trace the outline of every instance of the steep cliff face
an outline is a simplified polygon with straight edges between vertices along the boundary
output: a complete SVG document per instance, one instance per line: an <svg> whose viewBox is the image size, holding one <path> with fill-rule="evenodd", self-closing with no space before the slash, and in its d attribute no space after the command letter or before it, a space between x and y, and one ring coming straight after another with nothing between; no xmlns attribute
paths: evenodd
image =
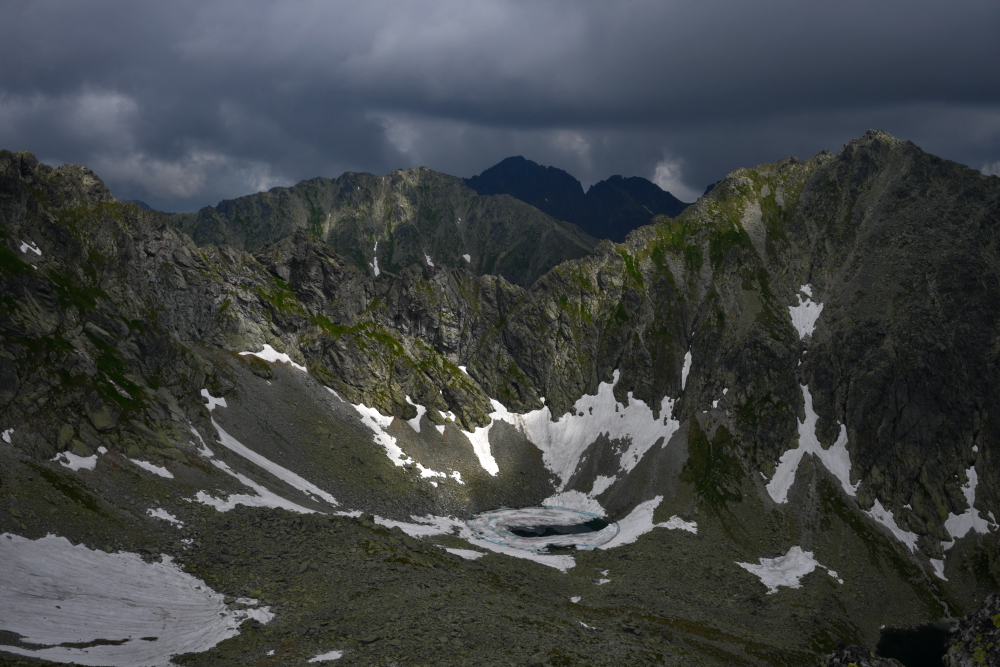
<svg viewBox="0 0 1000 667"><path fill-rule="evenodd" d="M580 555L578 569L620 567L622 590L642 614L677 614L678 650L663 652L664 626L615 619L626 646L720 664L751 651L746 664L806 664L841 641L871 645L881 623L920 623L963 611L997 586L997 418L1000 180L937 158L881 132L870 132L837 153L737 170L677 218L658 218L617 245L606 241L564 262L569 236L532 255L516 282L485 261L426 261L424 242L489 252L488 216L469 223L470 211L500 199L461 194L440 199L434 173L396 172L381 191L380 177L345 175L329 201L384 193L354 208L329 204L327 222L301 224L275 207L260 230L233 213L210 233L257 234L254 254L228 246L196 245L169 217L115 200L93 173L80 166L46 167L29 154L0 153L0 416L7 489L48 489L43 481L86 458L98 471L78 483L96 498L86 512L46 514L41 495L17 490L0 499L19 513L0 514L3 529L42 535L53 525L98 547L124 548L162 537L134 507L152 500L197 517L203 541L219 520L200 503L229 511L238 503L324 512L345 507L406 523L414 515L445 523L483 510L552 501L596 506L625 525L698 532L689 546L637 532L620 552ZM466 196L461 228L421 217ZM232 539L263 540L250 510L232 521ZM767 584L768 571L803 562L805 582ZM172 476L138 482L127 471L141 462ZM423 555L356 522L347 531ZM703 573L666 582L654 562ZM164 552L196 564L202 553L172 542ZM379 255L351 256L368 233ZM244 199L242 207L292 195L284 191ZM748 620L765 608L778 619L765 628ZM715 654L701 642L707 627L725 649ZM510 218L501 238L517 240L523 227ZM609 665L626 658L624 647L597 660ZM391 225L383 204L396 201ZM464 545L452 534L440 546Z"/></svg>
<svg viewBox="0 0 1000 667"><path fill-rule="evenodd" d="M459 179L424 168L394 171L384 176L348 173L336 179L315 178L292 186L221 202L217 207L207 207L195 214L168 215L171 224L190 235L199 244L226 244L253 252L266 243L289 237L296 229L304 229L327 242L362 271L376 277L382 271L395 272L412 265L434 268L463 268L478 274L498 275L526 287L558 263L587 255L597 242L574 225L556 220L527 204L507 196L479 196Z"/></svg>

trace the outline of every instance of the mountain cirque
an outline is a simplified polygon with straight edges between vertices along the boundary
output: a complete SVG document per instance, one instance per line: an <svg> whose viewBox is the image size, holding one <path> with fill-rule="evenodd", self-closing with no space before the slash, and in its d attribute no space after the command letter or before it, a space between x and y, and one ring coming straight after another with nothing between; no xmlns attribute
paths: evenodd
<svg viewBox="0 0 1000 667"><path fill-rule="evenodd" d="M115 200L94 173L80 166L46 167L29 154L0 153L0 530L14 546L65 537L92 561L135 554L223 597L228 613L249 615L234 636L174 658L175 664L296 664L337 651L339 664L596 664L814 665L841 643L875 647L881 626L910 626L972 614L998 586L998 355L1000 180L935 157L881 132L870 132L839 152L737 170L676 218L659 217L618 244L599 242L513 198L475 195L456 179L424 170L358 175L244 198L192 216L165 215ZM622 529L609 548L540 555L478 541L464 522L480 511L556 503L605 515ZM113 623L85 634L24 634L0 611L0 643L10 664L88 659L88 647L115 645L127 656L143 639L119 636ZM842 648L829 662L866 653Z"/></svg>

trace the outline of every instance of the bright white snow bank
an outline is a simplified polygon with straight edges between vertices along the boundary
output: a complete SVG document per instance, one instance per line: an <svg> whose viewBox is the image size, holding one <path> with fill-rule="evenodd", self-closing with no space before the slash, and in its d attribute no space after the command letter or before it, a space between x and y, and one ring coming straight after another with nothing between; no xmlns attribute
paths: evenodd
<svg viewBox="0 0 1000 667"><path fill-rule="evenodd" d="M801 578L818 568L828 569L817 562L813 556L813 552L803 550L798 546L794 546L784 555L773 559L759 558L760 565L738 562L736 564L759 577L764 585L768 587L768 594L777 593L779 585L794 588L801 588ZM827 570L832 577L837 578L836 571ZM837 579L841 584L844 581Z"/></svg>
<svg viewBox="0 0 1000 667"><path fill-rule="evenodd" d="M614 396L614 388L621 374L615 370L612 383L600 383L597 395L585 395L575 402L574 408L554 422L549 406L524 414L511 413L494 399L491 425L476 430L475 436L482 441L477 445L489 451L488 432L494 421L499 420L515 425L542 452L544 465L561 480L559 491L563 490L575 471L585 450L602 434L613 440L627 440L630 444L619 459L620 470L629 473L653 446L662 439L661 447L665 445L680 427L680 423L670 418L675 401L667 396L662 399L659 418L655 418L650 407L629 393L627 406L618 403Z"/></svg>
<svg viewBox="0 0 1000 667"><path fill-rule="evenodd" d="M8 444L12 444L11 436L15 429L5 429L2 433L1 439Z"/></svg>
<svg viewBox="0 0 1000 667"><path fill-rule="evenodd" d="M167 468L155 465L153 463L136 459L128 459L134 464L141 468L166 479L172 479L173 475Z"/></svg>
<svg viewBox="0 0 1000 667"><path fill-rule="evenodd" d="M858 484L852 485L850 481L851 462L847 448L847 435L845 426L840 424L840 431L837 441L827 450L823 449L816 435L816 424L818 417L813 408L813 401L807 385L800 385L803 393L805 412L805 422L798 422L799 446L795 449L784 452L780 458L779 465L767 488L769 494L776 503L787 503L787 494L795 480L796 471L804 454L810 453L818 457L823 464L840 482L846 493L852 496L856 493Z"/></svg>
<svg viewBox="0 0 1000 667"><path fill-rule="evenodd" d="M398 444L396 438L387 432L395 417L381 415L377 408L371 408L362 404L352 404L361 417L362 423L373 431L375 441L385 449L390 460L398 467L409 465L416 467L419 471L422 478L444 478L451 477L462 484L460 473L454 471L450 474L430 469L408 456ZM426 407L415 403L407 396L406 401L417 408L417 417L406 421L416 433L420 432L420 419L426 411Z"/></svg>
<svg viewBox="0 0 1000 667"><path fill-rule="evenodd" d="M215 593L200 580L181 571L167 556L159 563L145 563L137 554L96 552L82 545L72 545L66 538L50 535L37 541L3 533L0 542L0 629L21 635L24 642L43 646L36 649L0 645L3 651L59 662L136 667L168 666L174 654L204 651L237 634L239 624L250 617L266 623L274 617L267 607L245 610L228 610L221 594ZM64 644L93 644L85 647L72 647ZM116 644L95 644L99 640L112 641Z"/></svg>
<svg viewBox="0 0 1000 667"><path fill-rule="evenodd" d="M957 540L963 537L971 531L984 534L997 529L996 520L990 521L982 517L974 507L978 477L975 465L965 470L968 481L962 490L968 504L968 509L960 515L950 514L945 523L945 527L952 538L951 542L943 542L942 544L946 550L951 548Z"/></svg>
<svg viewBox="0 0 1000 667"><path fill-rule="evenodd" d="M313 657L308 660L309 663L313 663L320 662L337 660L343 656L343 651L334 650L326 653L320 654Z"/></svg>
<svg viewBox="0 0 1000 667"><path fill-rule="evenodd" d="M445 548L446 552L456 555L469 560L475 560L485 555L487 553L473 550L453 548Z"/></svg>
<svg viewBox="0 0 1000 667"><path fill-rule="evenodd" d="M823 309L824 304L820 303L816 303L811 300L812 294L812 289L810 284L800 286L800 294L797 295L799 303L798 305L788 307L793 326L799 334L800 339L812 334L815 328L815 324ZM804 301L802 297L803 292L806 296Z"/></svg>
<svg viewBox="0 0 1000 667"><path fill-rule="evenodd" d="M97 462L97 453L87 457L80 457L67 450L56 455L52 460L60 462L64 466L69 468L74 471L85 470L95 470Z"/></svg>
<svg viewBox="0 0 1000 667"><path fill-rule="evenodd" d="M895 523L893 513L882 506L880 501L876 499L871 510L864 512L870 517L890 530L890 531L897 539L906 544L910 551L914 553L918 535L909 531L905 531Z"/></svg>
<svg viewBox="0 0 1000 667"><path fill-rule="evenodd" d="M609 549L635 542L640 537L656 528L678 529L697 534L697 522L687 522L674 515L666 522L653 524L653 515L655 510L663 500L663 496L657 496L636 506L629 514L618 522L620 530L617 537L605 544L598 547L602 549Z"/></svg>
<svg viewBox="0 0 1000 667"><path fill-rule="evenodd" d="M213 459L211 463L258 493L257 495L243 494L231 494L226 500L214 497L204 491L199 491L194 500L210 505L223 512L228 511L239 505L258 507L281 508L300 513L311 513L315 511L301 506L275 493L240 473L233 471L226 463ZM211 421L219 436L218 442L227 448L259 466L274 476L316 500L322 500L334 506L339 504L333 496L295 473L277 464L248 448L230 435L212 418ZM204 388L201 393L208 401L207 407L211 413L216 407L226 407L225 398L213 398ZM202 440L202 454L209 458L213 456ZM201 441L201 436L192 427L192 431Z"/></svg>
<svg viewBox="0 0 1000 667"><path fill-rule="evenodd" d="M263 344L263 351L257 352L244 351L240 353L241 356L252 355L269 362L280 362L287 363L299 370L306 372L306 367L298 364L291 360L290 356L285 353L278 353L270 344Z"/></svg>
<svg viewBox="0 0 1000 667"><path fill-rule="evenodd" d="M25 253L29 251L29 250L34 253L38 256L42 256L42 251L32 242L28 242L22 240L22 241L19 247L21 253Z"/></svg>
<svg viewBox="0 0 1000 667"><path fill-rule="evenodd" d="M147 510L147 514L152 517L161 519L180 527L184 525L183 521L182 521L162 508L151 509L153 508Z"/></svg>

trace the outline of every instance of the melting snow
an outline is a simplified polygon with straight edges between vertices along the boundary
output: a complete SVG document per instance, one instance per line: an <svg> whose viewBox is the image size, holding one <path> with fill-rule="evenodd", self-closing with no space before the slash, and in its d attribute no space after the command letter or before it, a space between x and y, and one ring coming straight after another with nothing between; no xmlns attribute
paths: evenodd
<svg viewBox="0 0 1000 667"><path fill-rule="evenodd" d="M179 520L174 516L161 508L156 508L154 509L148 509L146 513L152 517L164 520L179 527L184 525L183 521Z"/></svg>
<svg viewBox="0 0 1000 667"><path fill-rule="evenodd" d="M248 448L226 432L212 417L211 422L219 436L218 442L230 450L252 462L286 483L314 499L321 499L335 506L339 504L333 496L295 473L277 464ZM244 495L230 496L229 500L224 501L214 498L203 492L198 492L197 501L215 506L221 511L227 511L238 504L272 507L283 507L302 512L312 512L277 495L246 477L233 471L223 462L213 460L213 464L239 479L244 484L258 491L261 496L248 496ZM216 406L227 407L224 398L215 398L204 388L201 393L208 401L208 408L211 412ZM205 446L205 450L211 457L211 452ZM197 432L192 430L201 439Z"/></svg>
<svg viewBox="0 0 1000 667"><path fill-rule="evenodd" d="M291 360L290 356L285 353L279 353L271 346L265 343L261 352L241 352L240 356L252 355L269 362L281 362L290 364L295 368L307 373L306 367L298 364Z"/></svg>
<svg viewBox="0 0 1000 667"><path fill-rule="evenodd" d="M416 408L417 412L417 416L413 419L407 420L407 422L415 432L420 433L420 421L426 410L425 406L413 403L409 396L406 396L406 402Z"/></svg>
<svg viewBox="0 0 1000 667"><path fill-rule="evenodd" d="M589 495L579 491L574 490L572 491L565 491L546 498L542 503L543 506L564 508L593 514L597 516L604 517L606 512L599 502L592 498L593 492Z"/></svg>
<svg viewBox="0 0 1000 667"><path fill-rule="evenodd" d="M907 545L911 552L915 551L915 547L918 537L916 533L905 531L897 525L891 512L883 507L877 498L871 510L864 513L879 523L887 527L894 536L902 542Z"/></svg>
<svg viewBox="0 0 1000 667"><path fill-rule="evenodd" d="M12 444L11 436L15 429L7 429L2 432L2 440L8 444Z"/></svg>
<svg viewBox="0 0 1000 667"><path fill-rule="evenodd" d="M469 560L475 560L486 555L486 553L473 550L453 548L446 548L445 551Z"/></svg>
<svg viewBox="0 0 1000 667"><path fill-rule="evenodd" d="M377 408L370 408L362 404L352 404L361 417L362 423L371 429L375 436L375 441L385 449L390 460L398 467L413 465L418 469L422 478L448 478L448 474L430 469L406 455L397 442L396 438L387 432L395 417L381 415ZM418 411L417 418L406 421L416 432L420 432L419 420L426 410L423 406L412 403L409 397L406 397L407 402L416 407ZM457 473L453 472L452 477L461 483L460 475L455 477Z"/></svg>
<svg viewBox="0 0 1000 667"><path fill-rule="evenodd" d="M159 563L145 563L137 554L96 552L82 545L72 545L66 538L50 535L35 541L5 533L0 539L0 628L21 635L24 642L41 645L45 648L0 647L4 651L47 660L92 665L168 667L174 654L206 651L223 640L238 634L239 624L251 616L267 623L274 616L267 607L250 610L228 610L221 594L215 593L202 581L180 570L168 556ZM94 644L86 647L69 647L64 644ZM116 645L95 642L102 640L123 643Z"/></svg>
<svg viewBox="0 0 1000 667"><path fill-rule="evenodd" d="M56 455L52 460L60 462L64 466L69 468L74 471L78 471L82 469L87 470L95 470L97 462L97 453L87 457L80 457L71 452L65 451Z"/></svg>
<svg viewBox="0 0 1000 667"><path fill-rule="evenodd" d="M968 504L968 509L960 515L950 514L946 520L945 527L952 538L950 542L942 542L942 546L947 550L954 546L956 541L972 531L985 534L996 528L995 522L991 527L991 522L981 517L980 513L974 507L978 482L978 476L974 465L966 470L968 481L962 490Z"/></svg>
<svg viewBox="0 0 1000 667"><path fill-rule="evenodd" d="M777 593L779 585L794 588L801 588L801 578L821 566L813 557L813 552L804 551L798 546L794 546L784 555L773 559L759 558L760 565L739 562L735 563L760 578L764 585L768 587L768 594Z"/></svg>
<svg viewBox="0 0 1000 667"><path fill-rule="evenodd" d="M947 582L947 578L944 573L945 564L945 560L943 559L929 559L932 566L934 570L935 575L941 579Z"/></svg>
<svg viewBox="0 0 1000 667"><path fill-rule="evenodd" d="M20 247L20 252L25 253L30 250L36 254L36 255L41 256L42 252L34 243L28 242L22 240Z"/></svg>
<svg viewBox="0 0 1000 667"><path fill-rule="evenodd" d="M425 254L425 260L428 266L433 267L434 267L434 265L430 256Z"/></svg>
<svg viewBox="0 0 1000 667"><path fill-rule="evenodd" d="M692 356L690 348L685 354L682 370L682 391L685 387L687 378L692 364Z"/></svg>
<svg viewBox="0 0 1000 667"><path fill-rule="evenodd" d="M815 303L811 300L812 294L812 289L810 284L800 286L800 292L806 294L806 298L804 301L801 294L797 295L799 303L797 306L790 306L788 307L793 325L802 340L807 335L811 335L814 331L816 322L822 311L824 306L822 303Z"/></svg>
<svg viewBox="0 0 1000 667"><path fill-rule="evenodd" d="M203 491L198 492L194 500L201 503L215 507L219 512L226 512L239 505L254 507L279 508L300 513L314 513L314 511L301 506L273 492L242 474L234 471L225 463L213 459L212 464L240 481L240 482L256 491L258 495L240 494L230 494L227 499L216 498Z"/></svg>
<svg viewBox="0 0 1000 667"><path fill-rule="evenodd" d="M596 476L593 486L589 494L591 496L598 496L610 487L616 480L618 476Z"/></svg>
<svg viewBox="0 0 1000 667"><path fill-rule="evenodd" d="M666 522L653 524L653 514L658 505L662 502L663 496L657 496L636 506L627 517L618 521L620 530L617 536L612 540L597 548L604 549L609 549L634 542L641 536L659 527L671 529L680 529L697 534L697 524L693 522L686 522L674 515Z"/></svg>
<svg viewBox="0 0 1000 667"><path fill-rule="evenodd" d="M846 447L847 443L846 427L841 425L837 441L828 449L824 450L816 437L815 430L818 417L813 408L812 398L807 385L801 385L805 407L805 422L798 422L799 446L795 449L784 452L780 458L779 465L772 479L767 486L768 493L776 503L787 503L787 494L795 480L796 472L804 453L813 453L840 482L846 493L854 497L859 484L852 485L850 481L850 472L851 466L849 454Z"/></svg>
<svg viewBox="0 0 1000 667"><path fill-rule="evenodd" d="M684 530L697 535L697 523L693 521L688 522L674 515L666 523L657 524L657 526L672 529Z"/></svg>
<svg viewBox="0 0 1000 667"><path fill-rule="evenodd" d="M271 474L314 499L321 499L334 506L339 504L333 496L295 473L273 462L250 449L231 436L212 418L212 423L219 435L219 443L262 468Z"/></svg>
<svg viewBox="0 0 1000 667"><path fill-rule="evenodd" d="M468 254L461 255L465 260L467 263L471 263L471 256Z"/></svg>
<svg viewBox="0 0 1000 667"><path fill-rule="evenodd" d="M320 654L309 659L308 662L311 663L337 660L343 656L343 651L334 650L326 653Z"/></svg>
<svg viewBox="0 0 1000 667"><path fill-rule="evenodd" d="M373 262L371 265L373 268L374 276L377 277L381 274L378 266L377 255L377 248L378 242L376 242L374 247L373 254Z"/></svg>
<svg viewBox="0 0 1000 667"><path fill-rule="evenodd" d="M606 434L610 440L625 439L632 441L620 460L620 470L629 473L652 446L662 439L662 446L666 444L681 425L670 417L675 400L666 396L662 399L659 419L655 418L650 407L629 393L627 406L620 405L614 397L614 388L621 374L615 370L612 383L600 383L597 395L585 395L576 402L572 411L553 422L551 411L547 406L525 414L510 413L498 401L492 400L495 410L491 415L493 420L489 425L477 429L472 440L481 461L490 461L490 467L482 466L495 475L499 470L489 452L488 431L496 420L505 421L520 429L530 441L542 451L545 466L559 477L561 491L575 471L584 452L600 434Z"/></svg>
<svg viewBox="0 0 1000 667"><path fill-rule="evenodd" d="M175 476L167 469L165 467L157 466L149 462L135 459L128 459L134 464L163 478L171 479Z"/></svg>

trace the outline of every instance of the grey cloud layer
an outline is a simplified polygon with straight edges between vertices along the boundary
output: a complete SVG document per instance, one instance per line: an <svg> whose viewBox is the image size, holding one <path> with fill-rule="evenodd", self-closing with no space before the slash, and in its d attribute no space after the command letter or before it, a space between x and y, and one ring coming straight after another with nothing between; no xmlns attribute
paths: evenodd
<svg viewBox="0 0 1000 667"><path fill-rule="evenodd" d="M691 197L732 168L837 147L870 127L882 127L933 152L984 169L1000 160L1000 7L993 1L953 3L649 2L444 2L394 3L262 2L74 3L38 2L4 3L0 15L0 147L36 152L44 160L81 162L96 168L119 197L144 199L162 208L180 210L315 175L336 176L346 169L381 172L419 164L468 176L513 153L564 168L589 183L614 173L660 177L677 195Z"/></svg>

